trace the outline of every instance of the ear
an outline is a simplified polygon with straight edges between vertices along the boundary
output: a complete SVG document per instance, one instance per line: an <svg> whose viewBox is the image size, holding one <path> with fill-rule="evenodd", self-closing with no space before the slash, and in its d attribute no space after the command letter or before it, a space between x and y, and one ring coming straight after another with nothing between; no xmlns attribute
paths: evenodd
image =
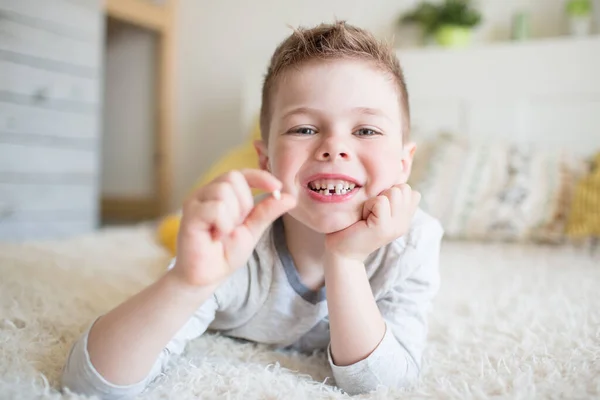
<svg viewBox="0 0 600 400"><path fill-rule="evenodd" d="M404 144L403 148L402 163L402 167L405 178L407 180L411 172L414 155L416 151L416 143L412 142L407 142L409 143Z"/></svg>
<svg viewBox="0 0 600 400"><path fill-rule="evenodd" d="M267 146L263 140L256 140L253 144L258 155L259 161L259 165L260 169L271 172L270 171L269 166L269 161L268 157Z"/></svg>

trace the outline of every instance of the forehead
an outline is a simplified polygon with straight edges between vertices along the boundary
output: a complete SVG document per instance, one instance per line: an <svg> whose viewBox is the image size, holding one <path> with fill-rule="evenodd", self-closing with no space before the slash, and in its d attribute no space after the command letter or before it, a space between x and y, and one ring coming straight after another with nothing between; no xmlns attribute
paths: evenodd
<svg viewBox="0 0 600 400"><path fill-rule="evenodd" d="M400 97L394 80L389 73L385 72L370 62L359 60L332 60L330 61L313 61L288 70L284 72L275 88L273 95L272 109L274 118L283 113L288 109L298 107L308 107L320 109L330 114L341 113L345 110L359 108L370 108L380 110L392 119L401 120Z"/></svg>

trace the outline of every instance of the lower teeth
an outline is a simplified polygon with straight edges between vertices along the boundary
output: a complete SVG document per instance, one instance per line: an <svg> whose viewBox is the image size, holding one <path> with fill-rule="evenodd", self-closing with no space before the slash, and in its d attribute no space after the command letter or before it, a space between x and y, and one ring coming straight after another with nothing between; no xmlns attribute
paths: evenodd
<svg viewBox="0 0 600 400"><path fill-rule="evenodd" d="M326 189L324 190L314 190L315 192L326 196L339 195L343 195L349 192L350 190L351 189L345 190L347 189L336 190L333 192L330 191Z"/></svg>

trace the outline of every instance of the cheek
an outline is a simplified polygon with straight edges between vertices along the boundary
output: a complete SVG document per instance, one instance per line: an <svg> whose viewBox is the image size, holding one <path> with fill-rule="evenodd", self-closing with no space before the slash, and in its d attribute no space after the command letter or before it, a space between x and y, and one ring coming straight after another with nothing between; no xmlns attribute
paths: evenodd
<svg viewBox="0 0 600 400"><path fill-rule="evenodd" d="M363 162L369 178L369 184L367 190L369 197L378 195L383 191L397 184L404 183L405 177L402 164L402 154L398 151L381 151L373 154L378 154L378 158L369 158Z"/></svg>
<svg viewBox="0 0 600 400"><path fill-rule="evenodd" d="M283 182L284 186L289 185L293 185L296 177L303 163L303 149L299 146L293 147L285 143L280 143L274 147L270 157L271 163L271 173Z"/></svg>

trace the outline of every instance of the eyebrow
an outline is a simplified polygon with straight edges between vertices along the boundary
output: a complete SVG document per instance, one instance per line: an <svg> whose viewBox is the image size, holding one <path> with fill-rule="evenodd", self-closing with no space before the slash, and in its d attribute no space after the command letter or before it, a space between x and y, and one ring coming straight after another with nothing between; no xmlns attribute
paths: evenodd
<svg viewBox="0 0 600 400"><path fill-rule="evenodd" d="M308 107L296 107L286 112L283 116L284 120L285 119L293 115L302 114L318 114L322 113L317 109Z"/></svg>
<svg viewBox="0 0 600 400"><path fill-rule="evenodd" d="M385 113L380 110L375 108L365 107L355 107L351 109L351 113L356 113L381 117L390 120L390 119ZM309 107L298 107L290 110L286 112L283 116L284 119L289 117L293 115L302 114L321 114L321 110Z"/></svg>
<svg viewBox="0 0 600 400"><path fill-rule="evenodd" d="M356 107L352 109L352 112L354 112L362 114L371 115L385 118L389 120L390 118L384 113L381 110L373 108L365 107Z"/></svg>

